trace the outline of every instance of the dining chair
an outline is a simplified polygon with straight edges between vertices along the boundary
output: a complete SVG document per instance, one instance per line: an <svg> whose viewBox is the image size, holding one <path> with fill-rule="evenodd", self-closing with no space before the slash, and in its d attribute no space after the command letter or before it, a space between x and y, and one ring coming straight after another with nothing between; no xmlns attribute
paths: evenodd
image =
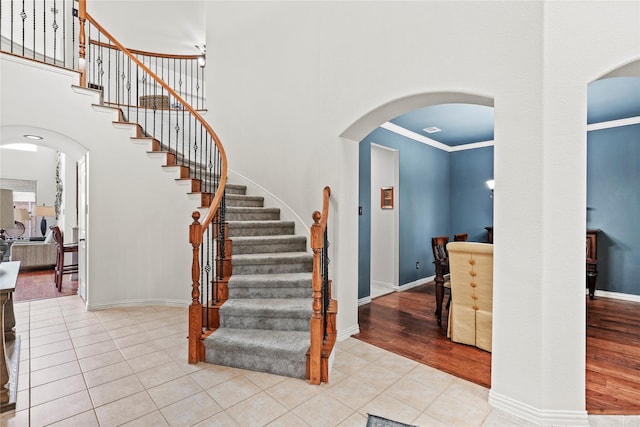
<svg viewBox="0 0 640 427"><path fill-rule="evenodd" d="M488 243L468 242L452 242L447 245L447 249L450 259L451 305L449 309L449 316L447 336L454 342L472 345L489 352L492 350L492 317L493 295L493 245Z"/></svg>
<svg viewBox="0 0 640 427"><path fill-rule="evenodd" d="M53 232L53 239L56 245L57 250L55 272L55 285L59 293L62 289L62 279L63 275L77 273L78 271L78 263L65 264L65 254L70 253L78 252L78 247L77 243L68 244L64 245L63 236L58 226L51 226L50 228Z"/></svg>

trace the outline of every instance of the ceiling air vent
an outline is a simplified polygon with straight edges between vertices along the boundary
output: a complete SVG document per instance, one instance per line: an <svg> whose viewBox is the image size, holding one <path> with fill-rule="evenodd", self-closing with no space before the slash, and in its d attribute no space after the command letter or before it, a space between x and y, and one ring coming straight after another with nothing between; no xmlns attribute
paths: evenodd
<svg viewBox="0 0 640 427"><path fill-rule="evenodd" d="M442 131L441 130L440 128L433 126L431 127L429 127L423 128L423 131L430 134L438 132Z"/></svg>

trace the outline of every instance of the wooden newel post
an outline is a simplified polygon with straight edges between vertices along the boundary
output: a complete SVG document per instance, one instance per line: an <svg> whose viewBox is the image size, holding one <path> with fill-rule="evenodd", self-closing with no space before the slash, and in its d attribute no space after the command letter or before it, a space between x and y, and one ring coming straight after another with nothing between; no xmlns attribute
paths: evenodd
<svg viewBox="0 0 640 427"><path fill-rule="evenodd" d="M192 246L193 253L192 264L192 302L189 308L189 335L188 339L189 363L196 363L201 360L200 344L200 340L202 333L202 305L200 302L200 249L202 242L202 227L199 222L200 214L198 211L194 211L192 215L193 222L190 226L189 231L189 239Z"/></svg>
<svg viewBox="0 0 640 427"><path fill-rule="evenodd" d="M79 0L79 7L78 11L79 23L79 60L80 82L80 87L87 87L86 68L86 39L85 32L86 10L86 0Z"/></svg>
<svg viewBox="0 0 640 427"><path fill-rule="evenodd" d="M320 384L321 380L321 355L323 340L322 298L321 257L321 251L324 244L323 231L320 223L321 217L320 212L315 211L312 216L314 223L311 228L311 247L313 251L313 259L312 294L313 300L312 307L313 311L310 323L310 364L309 379L311 384Z"/></svg>

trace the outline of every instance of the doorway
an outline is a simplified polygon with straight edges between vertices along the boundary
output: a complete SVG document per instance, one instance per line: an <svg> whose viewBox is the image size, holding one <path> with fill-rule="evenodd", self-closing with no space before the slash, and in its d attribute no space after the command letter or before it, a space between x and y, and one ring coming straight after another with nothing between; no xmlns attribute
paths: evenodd
<svg viewBox="0 0 640 427"><path fill-rule="evenodd" d="M398 201L399 189L399 151L371 143L371 203L371 228L370 297L374 298L394 291L399 289L398 281L399 239L399 205Z"/></svg>

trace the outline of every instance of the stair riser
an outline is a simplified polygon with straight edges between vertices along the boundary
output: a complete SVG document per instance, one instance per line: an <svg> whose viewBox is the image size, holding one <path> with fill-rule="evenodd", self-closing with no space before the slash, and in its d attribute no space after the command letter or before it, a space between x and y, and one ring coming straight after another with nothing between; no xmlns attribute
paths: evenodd
<svg viewBox="0 0 640 427"><path fill-rule="evenodd" d="M228 294L230 299L258 299L281 298L307 298L312 295L312 291L310 287L292 288L279 288L275 287L271 288L246 288L230 289Z"/></svg>
<svg viewBox="0 0 640 427"><path fill-rule="evenodd" d="M310 327L310 321L309 317L305 318L267 317L251 316L253 317L228 315L221 315L221 327L225 327L237 329L253 329L270 330L293 331L308 331Z"/></svg>
<svg viewBox="0 0 640 427"><path fill-rule="evenodd" d="M231 212L227 211L226 217L228 221L263 221L280 220L280 211L267 211L245 212Z"/></svg>
<svg viewBox="0 0 640 427"><path fill-rule="evenodd" d="M238 224L229 224L229 234L230 238L248 236L263 236L286 235L292 235L294 231L294 225L284 225L276 224L269 226L253 226L249 224L240 225Z"/></svg>
<svg viewBox="0 0 640 427"><path fill-rule="evenodd" d="M274 244L234 244L233 249L233 253L236 255L248 254L271 253L294 252L302 252L306 251L306 241L304 241Z"/></svg>
<svg viewBox="0 0 640 427"><path fill-rule="evenodd" d="M312 262L297 262L293 263L279 263L257 264L251 264L233 265L233 273L236 274L246 275L255 274L280 274L287 273L308 272L312 272Z"/></svg>
<svg viewBox="0 0 640 427"><path fill-rule="evenodd" d="M206 362L226 366L255 371L265 372L277 375L286 376L294 378L305 379L306 371L306 359L298 362L265 356L259 356L224 350L219 348L208 348L206 352Z"/></svg>

